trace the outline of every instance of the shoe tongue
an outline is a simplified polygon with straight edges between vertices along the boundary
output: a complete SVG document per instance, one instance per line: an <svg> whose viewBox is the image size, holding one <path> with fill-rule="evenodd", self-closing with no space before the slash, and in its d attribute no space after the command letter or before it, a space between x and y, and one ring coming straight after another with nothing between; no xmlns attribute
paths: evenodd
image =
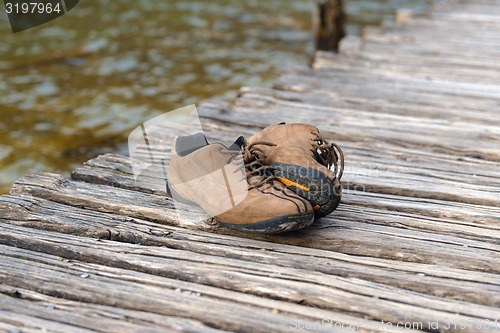
<svg viewBox="0 0 500 333"><path fill-rule="evenodd" d="M240 151L242 146L245 145L245 138L242 136L240 136L232 145L228 147L228 150Z"/></svg>

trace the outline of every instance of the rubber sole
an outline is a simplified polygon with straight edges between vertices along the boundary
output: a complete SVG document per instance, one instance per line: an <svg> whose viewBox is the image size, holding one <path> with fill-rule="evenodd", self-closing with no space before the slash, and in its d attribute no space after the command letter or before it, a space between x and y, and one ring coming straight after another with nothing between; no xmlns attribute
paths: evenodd
<svg viewBox="0 0 500 333"><path fill-rule="evenodd" d="M270 234L274 234L293 231L305 228L309 226L313 223L315 218L313 213L304 213L302 214L283 216L277 217L256 223L248 224L236 224L224 222L215 219L221 225L231 229L255 233Z"/></svg>
<svg viewBox="0 0 500 333"><path fill-rule="evenodd" d="M296 165L281 163L271 163L274 175L280 179L287 187L303 198L309 201L315 210L315 217L320 218L328 215L338 207L341 198L342 190L340 183L335 184L323 173L317 169Z"/></svg>
<svg viewBox="0 0 500 333"><path fill-rule="evenodd" d="M247 224L237 224L225 222L215 219L216 222L220 225L230 229L255 233L269 234L273 234L298 230L310 226L314 221L314 214L310 212L308 213L304 213L292 215L281 216L262 221L257 223ZM200 207L197 204L186 199L177 193L173 188L169 186L170 195L175 200L185 205Z"/></svg>

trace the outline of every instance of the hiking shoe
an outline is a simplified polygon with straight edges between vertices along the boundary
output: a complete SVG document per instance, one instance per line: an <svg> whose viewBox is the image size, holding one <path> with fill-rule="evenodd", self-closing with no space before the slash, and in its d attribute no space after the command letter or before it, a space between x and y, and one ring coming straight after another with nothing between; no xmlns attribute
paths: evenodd
<svg viewBox="0 0 500 333"><path fill-rule="evenodd" d="M272 168L274 175L289 188L302 197L308 200L312 205L316 218L324 217L334 211L338 206L340 202L342 191L340 180L343 174L344 162L343 152L339 146L326 140L315 126L304 124L282 124L268 126L260 132L248 138L248 143L263 141L273 143L274 145L263 146L262 149L266 156L264 163Z"/></svg>
<svg viewBox="0 0 500 333"><path fill-rule="evenodd" d="M203 134L198 133L190 136L180 136L174 139L168 178L169 188L173 198L191 202L197 204L220 224L227 227L240 230L262 233L276 233L304 228L312 224L314 217L311 204L290 190L273 175L268 166L264 165L262 160L267 158L262 148L270 143L256 142L248 145L243 137L238 138L229 148L219 143L209 144Z"/></svg>

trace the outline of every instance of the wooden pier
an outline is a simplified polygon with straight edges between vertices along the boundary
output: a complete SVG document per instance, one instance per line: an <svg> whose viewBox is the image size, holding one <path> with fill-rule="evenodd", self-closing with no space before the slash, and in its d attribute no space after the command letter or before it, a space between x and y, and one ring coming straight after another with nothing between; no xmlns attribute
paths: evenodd
<svg viewBox="0 0 500 333"><path fill-rule="evenodd" d="M228 332L342 332L354 329L361 332L407 332L404 327L433 332L491 332L500 330L500 0L443 0L422 16L399 14L397 22L366 30L361 38L348 37L341 42L339 54L318 52L311 69L287 73L278 79L273 88L243 88L234 104L206 103L199 108L207 132L224 141L251 134L268 125L282 121L313 123L345 150L344 197L338 210L306 230L273 236L258 236L238 233L214 225L179 222L171 200L163 193L135 184L127 156L104 155L90 161L67 177L54 174L29 175L16 182L10 193L0 198L0 332Z"/></svg>

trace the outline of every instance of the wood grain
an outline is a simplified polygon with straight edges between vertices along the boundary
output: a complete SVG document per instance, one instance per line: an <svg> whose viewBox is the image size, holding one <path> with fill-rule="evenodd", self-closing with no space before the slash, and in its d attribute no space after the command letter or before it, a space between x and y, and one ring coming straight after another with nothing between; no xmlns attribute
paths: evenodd
<svg viewBox="0 0 500 333"><path fill-rule="evenodd" d="M338 54L317 52L310 69L290 71L278 78L272 88L243 87L234 103L210 101L198 108L205 134L212 140L230 144L241 135L247 137L268 125L284 121L312 123L343 148L346 158L343 201L335 212L304 230L273 236L247 234L223 228L212 222L201 209L176 206L165 190L165 181L159 173L149 168L136 180L128 157L111 154L96 157L73 171L70 177L53 174L28 175L18 180L9 194L0 198L0 332L283 332L305 331L332 332L403 332L402 324L421 323L414 330L438 332L491 332L500 316L500 53L500 3L495 0L445 0L436 3L423 14L403 13L397 22L387 21L381 27L367 28L362 36L343 39ZM148 148L139 146L137 156L149 157ZM440 320L440 327L430 327L428 323ZM186 211L182 219L176 212L180 209Z"/></svg>

